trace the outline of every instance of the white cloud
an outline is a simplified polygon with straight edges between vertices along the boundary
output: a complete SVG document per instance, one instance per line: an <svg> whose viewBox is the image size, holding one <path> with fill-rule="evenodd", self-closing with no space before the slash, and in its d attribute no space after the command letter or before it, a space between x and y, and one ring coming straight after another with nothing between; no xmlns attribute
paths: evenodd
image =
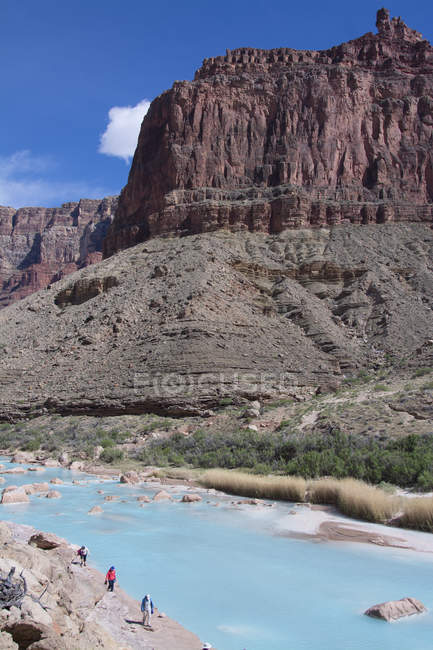
<svg viewBox="0 0 433 650"><path fill-rule="evenodd" d="M47 174L55 169L56 165L54 160L47 156L36 156L27 150L22 150L7 156L0 156L0 205L11 206L16 208L28 206L44 206L48 207L70 201L74 201L80 198L100 198L117 192L110 192L105 188L91 185L87 183L73 182L51 181Z"/></svg>
<svg viewBox="0 0 433 650"><path fill-rule="evenodd" d="M135 106L116 106L111 108L108 114L109 122L105 131L100 138L99 152L108 155L123 158L127 164L133 155L135 150L142 120L150 105L150 101L143 100Z"/></svg>

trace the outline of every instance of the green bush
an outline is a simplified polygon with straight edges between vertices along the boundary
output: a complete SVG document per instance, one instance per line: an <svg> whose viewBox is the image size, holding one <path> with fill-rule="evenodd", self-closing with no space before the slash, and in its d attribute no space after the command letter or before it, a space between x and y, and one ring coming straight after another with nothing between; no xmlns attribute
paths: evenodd
<svg viewBox="0 0 433 650"><path fill-rule="evenodd" d="M431 373L432 372L432 368L428 367L422 367L417 369L416 369L413 375L413 377L421 377Z"/></svg>
<svg viewBox="0 0 433 650"><path fill-rule="evenodd" d="M281 473L300 476L310 479L325 476L340 478L352 477L373 484L385 483L407 487L414 486L423 490L430 490L430 478L433 473L433 436L426 435L420 436L412 434L404 438L380 441L362 436L349 435L335 429L327 433L301 434L278 431L266 436L258 432L242 430L229 433L199 431L188 437L178 434L163 440L154 440L147 445L140 457L147 465L169 465L180 466L189 465L193 467L209 469L215 468L236 469L243 468L254 473Z"/></svg>
<svg viewBox="0 0 433 650"><path fill-rule="evenodd" d="M116 448L107 448L100 454L100 461L108 463L112 463L123 459L124 455L123 450Z"/></svg>
<svg viewBox="0 0 433 650"><path fill-rule="evenodd" d="M40 437L36 437L29 440L23 445L22 449L25 451L36 451L40 449L41 443L41 439Z"/></svg>
<svg viewBox="0 0 433 650"><path fill-rule="evenodd" d="M103 439L99 441L101 446L105 449L115 446L115 441L111 438L103 438Z"/></svg>

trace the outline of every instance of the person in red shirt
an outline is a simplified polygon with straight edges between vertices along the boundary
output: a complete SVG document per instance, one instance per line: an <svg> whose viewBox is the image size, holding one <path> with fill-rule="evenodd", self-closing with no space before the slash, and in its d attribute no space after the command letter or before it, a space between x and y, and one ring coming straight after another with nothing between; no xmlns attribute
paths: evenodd
<svg viewBox="0 0 433 650"><path fill-rule="evenodd" d="M108 586L107 590L112 592L114 589L114 584L116 580L116 576L115 567L111 566L106 575L105 582L106 585L108 582Z"/></svg>

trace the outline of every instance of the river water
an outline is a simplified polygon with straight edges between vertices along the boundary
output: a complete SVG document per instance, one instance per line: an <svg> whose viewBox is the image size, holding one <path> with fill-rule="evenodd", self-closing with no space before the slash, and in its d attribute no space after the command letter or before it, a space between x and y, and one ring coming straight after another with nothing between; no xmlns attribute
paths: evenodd
<svg viewBox="0 0 433 650"><path fill-rule="evenodd" d="M115 565L120 586L139 600L148 592L159 608L220 650L429 650L433 647L433 554L355 544L305 541L276 534L292 508L289 504L276 504L273 508L232 505L237 499L203 493L203 502L184 505L177 502L185 490L179 487L172 489L174 502L152 502L141 507L135 497L145 494L151 497L160 488L151 485L123 486L112 480L101 481L94 477L57 468L48 468L43 472L7 476L3 486L45 481L58 476L65 484L51 486L62 494L62 499L49 499L32 495L29 504L0 505L0 518L26 524L55 533L77 544L84 544L90 548L89 563L105 573L110 565ZM404 597L415 596L426 605L430 612L390 624L363 616L363 611L375 603ZM86 513L96 504L105 510L102 514L90 516ZM120 495L119 501L105 502L104 495ZM72 479L84 481L79 485L72 485Z"/></svg>

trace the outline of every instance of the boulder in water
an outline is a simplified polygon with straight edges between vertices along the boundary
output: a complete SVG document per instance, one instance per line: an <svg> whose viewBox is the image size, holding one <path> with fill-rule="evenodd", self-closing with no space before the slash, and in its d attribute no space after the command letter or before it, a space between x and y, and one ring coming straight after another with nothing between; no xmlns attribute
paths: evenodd
<svg viewBox="0 0 433 650"><path fill-rule="evenodd" d="M187 503L196 502L202 501L202 498L197 494L184 494L181 500L183 503Z"/></svg>
<svg viewBox="0 0 433 650"><path fill-rule="evenodd" d="M49 483L47 482L44 482L40 483L33 483L32 486L36 492L48 492L50 489Z"/></svg>
<svg viewBox="0 0 433 650"><path fill-rule="evenodd" d="M1 502L2 504L15 503L29 503L29 497L23 489L14 489L12 490L4 490L2 494Z"/></svg>
<svg viewBox="0 0 433 650"><path fill-rule="evenodd" d="M93 506L88 512L89 515L93 515L102 513L103 511L101 507L99 506Z"/></svg>
<svg viewBox="0 0 433 650"><path fill-rule="evenodd" d="M153 496L153 501L171 500L171 497L166 491L162 490L158 492Z"/></svg>
<svg viewBox="0 0 433 650"><path fill-rule="evenodd" d="M55 498L61 498L61 494L59 491L53 490L51 490L46 494L46 498L52 499Z"/></svg>
<svg viewBox="0 0 433 650"><path fill-rule="evenodd" d="M376 618L379 618L389 622L400 618L417 614L427 611L425 606L417 599L410 597L406 597L402 599L394 601L389 601L374 605L365 611L365 615Z"/></svg>

